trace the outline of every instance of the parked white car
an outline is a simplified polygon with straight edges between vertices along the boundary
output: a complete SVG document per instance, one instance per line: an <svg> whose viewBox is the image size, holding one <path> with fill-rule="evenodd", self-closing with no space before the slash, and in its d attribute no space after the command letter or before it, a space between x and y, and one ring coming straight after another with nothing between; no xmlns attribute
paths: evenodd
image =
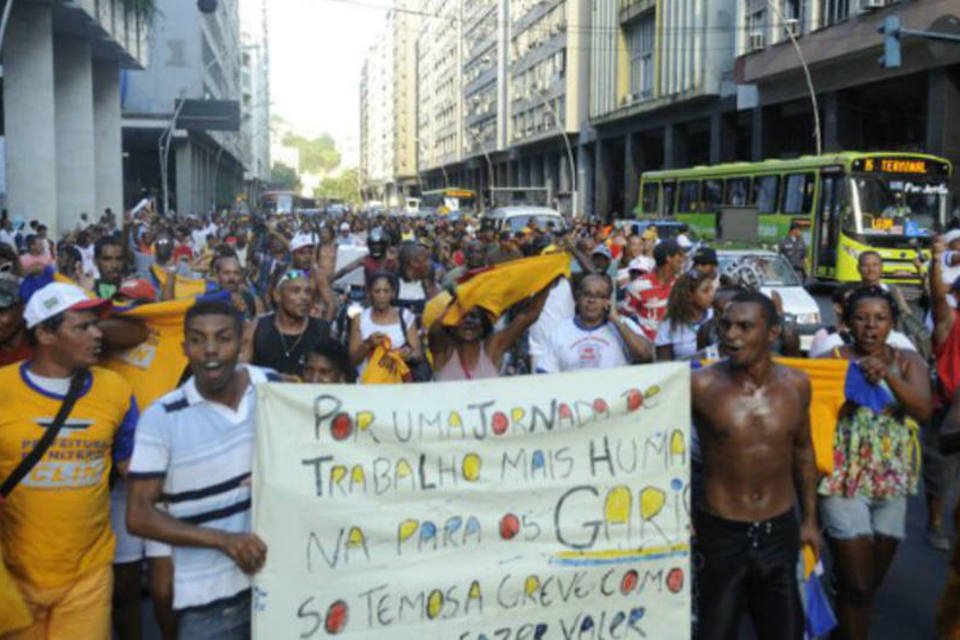
<svg viewBox="0 0 960 640"><path fill-rule="evenodd" d="M764 250L719 250L718 254L719 270L721 274L735 272L743 279L754 280L751 284L758 287L764 294L769 295L776 290L782 301L784 314L792 316L797 325L803 351L808 351L815 332L820 328L822 321L820 310L817 302L803 286L800 278L785 258L778 253Z"/></svg>

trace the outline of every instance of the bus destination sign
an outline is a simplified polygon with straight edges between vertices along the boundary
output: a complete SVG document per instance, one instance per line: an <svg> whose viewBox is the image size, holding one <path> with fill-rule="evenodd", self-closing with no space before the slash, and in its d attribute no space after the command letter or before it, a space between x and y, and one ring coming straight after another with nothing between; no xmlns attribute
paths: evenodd
<svg viewBox="0 0 960 640"><path fill-rule="evenodd" d="M917 158L891 157L870 157L854 162L854 169L872 173L928 175L929 174L946 174L948 170L946 164Z"/></svg>

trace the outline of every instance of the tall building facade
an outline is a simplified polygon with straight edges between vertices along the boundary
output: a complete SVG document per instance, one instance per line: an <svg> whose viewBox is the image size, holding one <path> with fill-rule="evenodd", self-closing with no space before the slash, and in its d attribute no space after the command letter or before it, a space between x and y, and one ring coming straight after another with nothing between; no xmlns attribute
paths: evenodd
<svg viewBox="0 0 960 640"><path fill-rule="evenodd" d="M361 130L360 137L360 170L361 190L366 200L379 201L391 207L400 206L405 195L416 192L419 184L417 165L417 36L420 26L419 3L411 0L395 0L386 17L384 30L380 33L369 50L362 67L360 89Z"/></svg>
<svg viewBox="0 0 960 640"><path fill-rule="evenodd" d="M266 0L243 0L241 4L242 88L241 111L241 134L245 145L244 154L246 160L244 180L255 187L252 191L256 194L257 188L269 182L271 166L270 157L270 94L269 71L269 37Z"/></svg>
<svg viewBox="0 0 960 640"><path fill-rule="evenodd" d="M424 17L420 31L417 48L417 82L419 95L417 124L419 147L419 166L427 181L438 187L449 185L447 166L459 163L463 157L464 137L463 133L462 14L463 3L440 0L427 0L422 4Z"/></svg>
<svg viewBox="0 0 960 640"><path fill-rule="evenodd" d="M94 217L108 208L119 212L123 206L123 160L121 140L121 69L139 69L149 60L146 42L150 27L150 14L136 11L120 0L101 0L97 2L13 2L2 46L2 129L0 133L0 198L13 219L37 220L49 226L52 237L74 228L83 212Z"/></svg>
<svg viewBox="0 0 960 640"><path fill-rule="evenodd" d="M243 70L245 50L241 40L240 0L219 0L214 13L200 13L195 3L172 0L157 0L158 12L150 41L151 63L142 71L127 73L123 104L124 120L124 149L129 156L126 189L128 199L135 199L144 188L160 197L168 190L171 208L183 214L198 214L234 204L236 196L245 192L244 174L251 165L251 148L244 136L249 133L239 122L225 130L204 127L201 121L183 129L173 123L181 100L230 102L240 109L244 99ZM169 136L171 144L164 172L161 168L159 147L164 136ZM259 97L260 104L268 104L269 98ZM261 6L260 0L242 0ZM250 93L251 109L255 100Z"/></svg>
<svg viewBox="0 0 960 640"><path fill-rule="evenodd" d="M749 131L749 123L739 117L736 108L736 87L733 83L736 0L704 0L701 4L682 0L592 0L592 29L589 114L590 138L586 148L590 157L590 188L593 213L603 217L632 215L637 203L640 172L653 169L689 166L743 159L750 146L737 148L737 129Z"/></svg>

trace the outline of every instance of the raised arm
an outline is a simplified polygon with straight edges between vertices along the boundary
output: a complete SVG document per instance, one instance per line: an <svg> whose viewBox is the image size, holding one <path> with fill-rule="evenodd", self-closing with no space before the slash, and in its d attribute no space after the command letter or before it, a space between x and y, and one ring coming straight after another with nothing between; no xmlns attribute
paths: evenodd
<svg viewBox="0 0 960 640"><path fill-rule="evenodd" d="M546 287L534 296L525 307L516 313L510 323L504 329L490 337L488 355L495 366L499 366L504 353L513 347L527 329L536 322L542 312L553 284Z"/></svg>
<svg viewBox="0 0 960 640"><path fill-rule="evenodd" d="M948 285L943 281L942 272L942 258L946 247L941 237L934 239L932 246L931 268L929 272L930 286L932 297L932 313L934 322L933 341L934 346L940 346L946 341L951 332L954 320L954 312L947 300L949 289Z"/></svg>

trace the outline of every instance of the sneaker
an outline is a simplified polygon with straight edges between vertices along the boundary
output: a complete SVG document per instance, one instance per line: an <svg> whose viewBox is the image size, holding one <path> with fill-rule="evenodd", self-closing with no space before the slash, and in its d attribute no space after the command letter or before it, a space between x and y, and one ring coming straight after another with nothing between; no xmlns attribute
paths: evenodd
<svg viewBox="0 0 960 640"><path fill-rule="evenodd" d="M941 551L949 551L951 544L949 539L945 536L941 525L937 525L929 528L927 532L927 539L930 545L935 549Z"/></svg>

